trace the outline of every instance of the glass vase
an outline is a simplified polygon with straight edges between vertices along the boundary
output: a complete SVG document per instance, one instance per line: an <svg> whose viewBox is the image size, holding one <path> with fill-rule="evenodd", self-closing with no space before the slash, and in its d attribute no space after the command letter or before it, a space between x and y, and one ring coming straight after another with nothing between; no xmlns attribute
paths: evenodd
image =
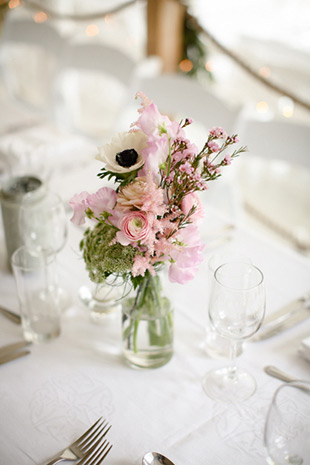
<svg viewBox="0 0 310 465"><path fill-rule="evenodd" d="M173 338L174 334L173 313L173 309L169 299L165 296L163 291L161 274L151 275L147 272L141 283L137 287L132 295L123 301L122 312L123 353L126 360L131 366L142 368L156 368L165 365L171 358L173 354Z"/></svg>

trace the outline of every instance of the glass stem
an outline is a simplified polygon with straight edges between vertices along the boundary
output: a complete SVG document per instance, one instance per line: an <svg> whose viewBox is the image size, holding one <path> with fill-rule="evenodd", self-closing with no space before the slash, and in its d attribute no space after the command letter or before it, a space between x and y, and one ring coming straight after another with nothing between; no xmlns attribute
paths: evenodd
<svg viewBox="0 0 310 465"><path fill-rule="evenodd" d="M231 340L230 349L230 363L228 371L228 377L232 379L236 377L237 366L236 365L236 359L238 342L235 340Z"/></svg>

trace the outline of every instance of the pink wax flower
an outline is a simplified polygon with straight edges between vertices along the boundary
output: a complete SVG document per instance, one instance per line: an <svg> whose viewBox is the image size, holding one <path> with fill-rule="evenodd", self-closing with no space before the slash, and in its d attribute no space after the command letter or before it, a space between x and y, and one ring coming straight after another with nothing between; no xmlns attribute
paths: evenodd
<svg viewBox="0 0 310 465"><path fill-rule="evenodd" d="M226 165L230 165L231 163L231 155L227 154L226 154L224 158L225 163Z"/></svg>
<svg viewBox="0 0 310 465"><path fill-rule="evenodd" d="M152 276L155 276L155 272L153 267L150 262L148 257L140 256L142 255L137 255L136 257L135 255L133 266L131 272L134 277L138 276L139 275L144 276L146 271L148 270Z"/></svg>
<svg viewBox="0 0 310 465"><path fill-rule="evenodd" d="M134 243L146 241L148 237L151 232L151 228L148 220L147 215L142 212L138 211L132 211L127 213L120 219L119 224L120 231L117 232L116 236L116 240L120 243L125 246Z"/></svg>
<svg viewBox="0 0 310 465"><path fill-rule="evenodd" d="M213 153L217 153L220 149L219 145L214 141L210 141L208 144L208 146Z"/></svg>
<svg viewBox="0 0 310 465"><path fill-rule="evenodd" d="M221 127L213 127L209 132L210 134L219 139L225 139L227 138L227 134L223 128Z"/></svg>

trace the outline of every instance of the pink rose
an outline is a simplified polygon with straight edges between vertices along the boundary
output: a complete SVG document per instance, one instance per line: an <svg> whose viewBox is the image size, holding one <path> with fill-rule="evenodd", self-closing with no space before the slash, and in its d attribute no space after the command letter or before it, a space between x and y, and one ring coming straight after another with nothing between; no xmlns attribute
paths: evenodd
<svg viewBox="0 0 310 465"><path fill-rule="evenodd" d="M116 238L118 242L125 246L132 243L146 241L151 231L150 225L146 215L139 211L135 211L125 214L120 220L119 225L120 231L116 233Z"/></svg>

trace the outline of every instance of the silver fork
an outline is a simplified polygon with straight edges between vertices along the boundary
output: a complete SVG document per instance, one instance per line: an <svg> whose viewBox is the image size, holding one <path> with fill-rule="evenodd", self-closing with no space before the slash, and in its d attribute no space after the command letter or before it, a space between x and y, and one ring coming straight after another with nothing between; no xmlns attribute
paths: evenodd
<svg viewBox="0 0 310 465"><path fill-rule="evenodd" d="M99 465L109 453L113 446L106 440L105 439L99 448L98 446L101 441L101 438L86 454L81 460L77 462L77 465Z"/></svg>
<svg viewBox="0 0 310 465"><path fill-rule="evenodd" d="M107 434L111 427L111 424L109 427L107 422L100 417L89 429L55 458L46 465L53 465L61 461L66 460L76 460L84 457L90 450L90 449L99 444L103 437Z"/></svg>

